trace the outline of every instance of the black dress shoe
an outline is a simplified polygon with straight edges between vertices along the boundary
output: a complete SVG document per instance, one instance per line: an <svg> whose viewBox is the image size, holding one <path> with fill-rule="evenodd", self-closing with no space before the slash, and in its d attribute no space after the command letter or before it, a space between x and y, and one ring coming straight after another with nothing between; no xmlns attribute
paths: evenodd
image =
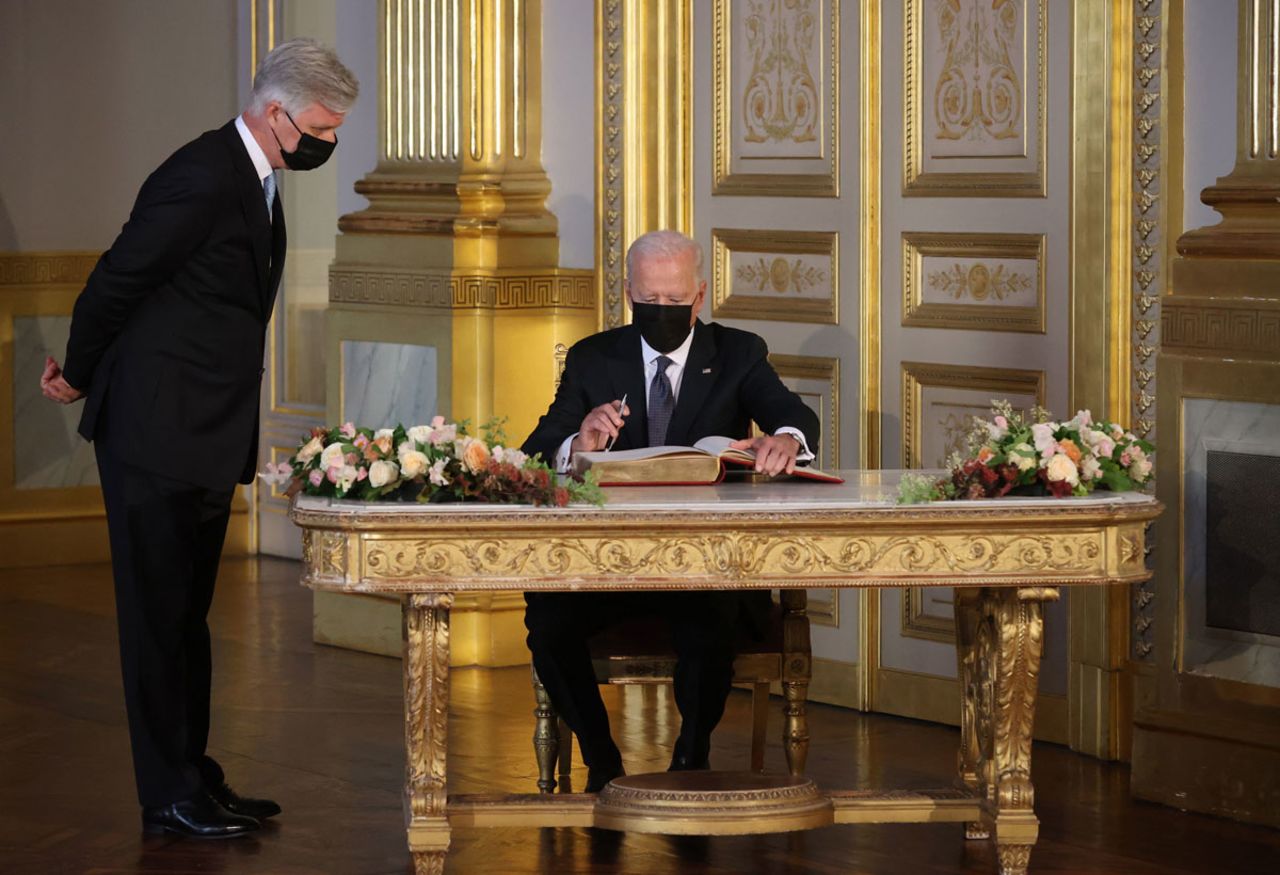
<svg viewBox="0 0 1280 875"><path fill-rule="evenodd" d="M677 751L673 755L668 771L710 770L709 757L693 758L684 753Z"/></svg>
<svg viewBox="0 0 1280 875"><path fill-rule="evenodd" d="M260 828L259 821L251 817L231 813L221 806L208 792L201 790L188 799L157 807L144 807L142 813L143 831L149 833L163 833L168 832L190 837L203 839L228 838L246 835Z"/></svg>
<svg viewBox="0 0 1280 875"><path fill-rule="evenodd" d="M234 814L250 817L261 820L280 814L282 809L276 802L266 799L257 799L240 796L225 782L218 786L209 790L209 795L226 810Z"/></svg>
<svg viewBox="0 0 1280 875"><path fill-rule="evenodd" d="M583 792L590 793L598 793L615 778L626 775L621 763L614 766L598 768L589 768L587 782Z"/></svg>

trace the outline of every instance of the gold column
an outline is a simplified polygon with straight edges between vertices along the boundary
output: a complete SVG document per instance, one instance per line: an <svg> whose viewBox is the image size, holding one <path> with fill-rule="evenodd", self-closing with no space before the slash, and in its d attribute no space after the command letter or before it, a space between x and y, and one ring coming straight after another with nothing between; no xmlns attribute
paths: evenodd
<svg viewBox="0 0 1280 875"><path fill-rule="evenodd" d="M1135 795L1180 807L1280 827L1280 678L1263 679L1261 683L1215 676L1187 657L1188 643L1198 631L1190 618L1184 576L1188 541L1199 533L1184 530L1186 482L1183 413L1186 398L1280 405L1280 49L1280 0L1239 0L1237 160L1232 172L1204 190L1202 200L1222 214L1222 222L1183 234L1171 267L1171 287L1160 301L1160 349L1157 368L1158 430L1162 438L1157 459L1157 494L1169 509L1159 523L1156 578L1153 592L1152 661L1138 677L1131 786Z"/></svg>
<svg viewBox="0 0 1280 875"><path fill-rule="evenodd" d="M650 230L669 228L693 235L692 194L692 0L598 0L596 8L597 88L596 138L597 150L596 242L600 328L611 328L623 324L627 314L622 296L623 266L626 249L635 238Z"/></svg>
<svg viewBox="0 0 1280 875"><path fill-rule="evenodd" d="M551 185L541 163L541 0L380 0L379 162L355 188L370 201L366 209L341 217L330 281L330 307L327 318L329 420L339 421L345 406L343 343L352 340L427 345L438 350L437 412L476 427L496 416L506 417L506 433L513 444L527 436L553 396L558 350L595 330L597 315L592 271L560 268L556 217L545 206ZM517 594L461 599L454 605L454 663L498 665L527 662L521 618L523 603ZM386 631L395 628L385 605L374 604L358 629L351 626L347 604L317 596L316 638L386 652L396 646Z"/></svg>

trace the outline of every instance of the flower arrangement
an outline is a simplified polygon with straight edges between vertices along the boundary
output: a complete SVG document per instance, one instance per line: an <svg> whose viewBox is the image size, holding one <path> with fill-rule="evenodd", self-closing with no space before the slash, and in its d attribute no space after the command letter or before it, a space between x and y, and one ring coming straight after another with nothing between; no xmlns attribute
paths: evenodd
<svg viewBox="0 0 1280 875"><path fill-rule="evenodd" d="M1012 494L1019 495L1085 496L1096 489L1119 491L1135 490L1151 480L1153 445L1112 422L1094 421L1089 410L1081 410L1069 422L1053 421L1049 413L1038 406L1029 418L1003 401L993 403L991 421L974 417L974 427L968 436L968 456L956 454L949 461L950 477L938 479L916 474L905 474L899 486L898 503L915 503L936 500L990 498Z"/></svg>
<svg viewBox="0 0 1280 875"><path fill-rule="evenodd" d="M290 484L285 492L366 501L415 499L422 502L475 501L563 506L571 502L603 503L603 493L591 476L581 480L559 477L540 459L503 445L501 422L495 421L482 426L482 439L468 435L465 424L448 423L439 415L428 425L374 429L359 427L350 422L331 428L316 428L302 436L297 451L286 462L268 463L259 476L272 485Z"/></svg>

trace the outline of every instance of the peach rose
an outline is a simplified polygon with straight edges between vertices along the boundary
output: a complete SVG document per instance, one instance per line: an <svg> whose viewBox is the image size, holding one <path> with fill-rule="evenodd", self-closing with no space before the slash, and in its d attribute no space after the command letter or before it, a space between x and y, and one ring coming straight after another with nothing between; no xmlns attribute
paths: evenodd
<svg viewBox="0 0 1280 875"><path fill-rule="evenodd" d="M1064 438L1057 443L1062 454L1065 454L1073 463L1078 464L1082 457L1081 449L1069 438Z"/></svg>
<svg viewBox="0 0 1280 875"><path fill-rule="evenodd" d="M1079 482L1079 474L1076 464L1067 454L1056 454L1049 460L1046 470L1046 475L1050 481L1064 481L1075 487Z"/></svg>
<svg viewBox="0 0 1280 875"><path fill-rule="evenodd" d="M467 445L462 453L461 460L464 468L472 473L477 473L485 467L490 459L490 452L482 440L471 440Z"/></svg>

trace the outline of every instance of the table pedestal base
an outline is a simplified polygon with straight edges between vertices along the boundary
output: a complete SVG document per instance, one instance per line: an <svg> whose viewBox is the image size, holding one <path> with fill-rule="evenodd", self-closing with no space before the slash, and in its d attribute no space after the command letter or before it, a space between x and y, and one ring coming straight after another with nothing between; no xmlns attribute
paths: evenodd
<svg viewBox="0 0 1280 875"><path fill-rule="evenodd" d="M624 776L614 780L600 792L594 811L594 824L602 828L645 833L700 835L722 835L784 832L810 829L834 823L831 799L820 793L813 781L802 776L770 775L746 772L682 771Z"/></svg>

